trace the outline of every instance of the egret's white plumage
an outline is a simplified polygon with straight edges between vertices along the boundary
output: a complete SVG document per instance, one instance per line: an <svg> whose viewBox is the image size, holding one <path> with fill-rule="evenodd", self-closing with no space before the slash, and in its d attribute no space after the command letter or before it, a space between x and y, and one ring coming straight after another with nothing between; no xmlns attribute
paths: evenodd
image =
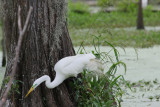
<svg viewBox="0 0 160 107"><path fill-rule="evenodd" d="M63 58L56 63L54 69L56 73L56 75L54 80L52 83L50 77L47 75L45 75L41 77L34 81L33 85L30 90L26 96L39 85L43 82L45 81L46 86L49 88L54 88L61 84L64 80L70 77L77 77L77 75L83 71L85 69L91 70L90 69L90 67L92 71L96 69L98 69L98 67L95 67L100 65L100 64L96 62L98 61L94 59L97 58L91 53L87 54L79 54L75 56L70 56Z"/></svg>

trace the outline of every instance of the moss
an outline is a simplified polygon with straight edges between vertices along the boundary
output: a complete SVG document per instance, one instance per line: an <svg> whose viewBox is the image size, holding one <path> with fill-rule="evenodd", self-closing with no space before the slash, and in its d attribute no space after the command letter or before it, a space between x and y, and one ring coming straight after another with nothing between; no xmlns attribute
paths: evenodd
<svg viewBox="0 0 160 107"><path fill-rule="evenodd" d="M54 33L50 35L52 36L54 40L54 44L52 45L56 45L59 49L60 47L59 42L60 44L60 38L62 35L64 26L65 26L66 17L67 3L66 4L65 0L54 0L54 4L52 0L49 0L49 10L51 23L50 23L52 27L54 24Z"/></svg>

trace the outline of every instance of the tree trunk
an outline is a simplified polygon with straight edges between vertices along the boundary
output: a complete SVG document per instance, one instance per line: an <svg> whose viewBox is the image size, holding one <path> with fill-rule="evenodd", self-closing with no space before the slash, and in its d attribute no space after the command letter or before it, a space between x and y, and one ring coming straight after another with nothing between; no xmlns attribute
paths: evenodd
<svg viewBox="0 0 160 107"><path fill-rule="evenodd" d="M143 16L142 2L142 0L139 0L138 7L138 11L137 24L137 29L144 29Z"/></svg>
<svg viewBox="0 0 160 107"><path fill-rule="evenodd" d="M65 0L1 0L4 9L3 12L5 42L7 55L7 67L4 79L5 82L8 76L9 76L13 62L13 58L15 54L15 49L19 33L18 31L17 18L18 5L20 5L22 9L21 14L22 24L24 24L26 17L28 11L30 6L33 6L33 11L30 20L30 22L25 35L23 39L22 46L20 53L20 59L18 63L18 68L16 74L16 79L14 83L14 87L11 91L10 95L7 101L7 103L12 107L68 107L75 106L75 102L73 96L74 91L69 87L69 83L73 80L67 80L56 88L52 89L47 89L44 83L37 87L35 91L30 94L27 98L24 98L27 92L33 84L34 80L44 75L49 75L53 80L55 75L54 66L57 61L66 56L73 55L75 54L68 31L67 27L65 23L66 19L66 5ZM0 93L1 97L4 91L4 87Z"/></svg>

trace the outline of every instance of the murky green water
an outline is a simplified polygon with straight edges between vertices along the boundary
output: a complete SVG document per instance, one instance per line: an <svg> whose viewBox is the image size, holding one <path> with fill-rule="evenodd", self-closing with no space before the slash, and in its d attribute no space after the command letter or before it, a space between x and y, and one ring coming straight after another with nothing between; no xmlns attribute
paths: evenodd
<svg viewBox="0 0 160 107"><path fill-rule="evenodd" d="M134 48L130 48L130 47L125 48L125 52L122 48L116 47L116 48L119 52L120 56L119 59L127 65L127 71L125 75L123 66L121 66L117 68L118 72L117 71L116 75L123 75L125 79L131 82L137 84L133 87L131 87L133 91L132 92L129 88L123 87L122 88L127 93L123 95L122 100L124 101L120 104L122 104L122 107L160 107L160 100L159 102L160 96L160 65L159 67L160 62L159 57L160 59L160 46L153 46L155 47L147 48L138 48L136 49L137 53L136 53ZM102 52L107 52L111 50L111 48L110 47L100 46L101 53ZM84 47L86 52L90 52L96 48L92 47L87 46L89 47ZM106 64L105 71L107 71L108 70L110 66L109 64L110 63ZM114 55L113 51L108 54L114 58L115 58ZM74 48L76 52L78 51L79 47L76 47ZM151 102L150 98L153 98ZM140 83L140 85L136 85L139 83ZM157 80L156 82L154 81ZM142 83L144 82L145 84ZM138 56L138 60L137 58Z"/></svg>

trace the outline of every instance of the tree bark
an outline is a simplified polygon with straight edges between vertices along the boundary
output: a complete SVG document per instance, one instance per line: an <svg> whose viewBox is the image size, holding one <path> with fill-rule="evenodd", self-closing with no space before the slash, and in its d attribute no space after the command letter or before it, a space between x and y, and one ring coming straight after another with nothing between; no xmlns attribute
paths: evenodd
<svg viewBox="0 0 160 107"><path fill-rule="evenodd" d="M57 88L51 89L46 88L45 83L42 84L33 92L26 98L24 97L29 89L32 85L35 79L39 78L43 75L49 75L53 80L55 75L54 66L57 61L66 56L73 55L75 54L68 31L66 24L65 25L66 19L66 10L65 6L66 6L65 0L6 0L1 0L3 5L4 30L6 50L7 54L7 66L5 75L4 82L11 72L11 68L13 64L13 60L15 53L15 49L17 42L19 33L18 31L17 18L18 6L20 5L22 9L21 14L22 24L24 24L27 13L30 6L34 8L30 20L30 22L25 35L23 39L22 46L20 53L20 59L18 63L18 68L16 74L16 79L14 84L15 88L11 90L10 96L7 101L8 105L12 107L64 107L68 107L75 106L75 101L73 95L74 91L69 86L69 82L72 82L72 80L67 80L59 86ZM0 96L2 96L5 88L1 89Z"/></svg>
<svg viewBox="0 0 160 107"><path fill-rule="evenodd" d="M138 10L137 23L137 29L144 29L143 15L142 2L142 0L139 0L138 6Z"/></svg>

